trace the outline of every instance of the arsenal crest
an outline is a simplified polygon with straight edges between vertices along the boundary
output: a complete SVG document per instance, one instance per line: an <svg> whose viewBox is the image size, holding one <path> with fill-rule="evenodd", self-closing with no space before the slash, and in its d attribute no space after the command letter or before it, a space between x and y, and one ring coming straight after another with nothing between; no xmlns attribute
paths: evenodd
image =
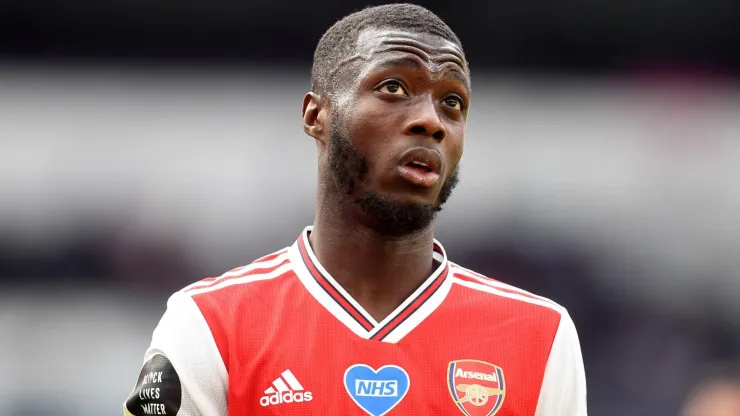
<svg viewBox="0 0 740 416"><path fill-rule="evenodd" d="M502 368L486 362L474 360L457 360L449 363L447 377L449 390L453 400L462 413L468 416L493 416L501 409L505 395L505 383Z"/></svg>

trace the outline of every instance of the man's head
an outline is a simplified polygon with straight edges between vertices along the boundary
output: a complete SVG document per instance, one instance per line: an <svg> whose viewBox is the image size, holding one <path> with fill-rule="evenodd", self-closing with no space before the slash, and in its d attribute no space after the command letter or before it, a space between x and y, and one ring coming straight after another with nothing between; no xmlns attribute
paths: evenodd
<svg viewBox="0 0 740 416"><path fill-rule="evenodd" d="M312 91L304 97L303 108L304 131L316 139L319 150L319 184L327 203L341 204L361 222L385 235L400 236L426 229L449 196L457 181L470 96L469 70L458 38L440 18L422 7L406 4L394 4L369 8L345 17L327 31L317 45L312 72Z"/></svg>

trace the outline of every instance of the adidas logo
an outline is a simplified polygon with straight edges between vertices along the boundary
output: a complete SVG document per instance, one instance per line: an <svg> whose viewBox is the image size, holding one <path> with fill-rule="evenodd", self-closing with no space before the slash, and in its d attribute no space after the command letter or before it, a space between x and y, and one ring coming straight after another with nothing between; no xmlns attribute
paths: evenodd
<svg viewBox="0 0 740 416"><path fill-rule="evenodd" d="M292 403L307 402L312 400L312 393L304 391L304 389L290 370L285 370L280 377L276 379L272 382L272 386L264 391L265 396L260 399L260 405L264 407L272 405L276 405L284 403Z"/></svg>

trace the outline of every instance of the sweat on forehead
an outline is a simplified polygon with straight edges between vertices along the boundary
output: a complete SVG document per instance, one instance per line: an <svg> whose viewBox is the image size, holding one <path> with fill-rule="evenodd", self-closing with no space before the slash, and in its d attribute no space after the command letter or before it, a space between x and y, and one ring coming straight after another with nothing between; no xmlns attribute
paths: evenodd
<svg viewBox="0 0 740 416"><path fill-rule="evenodd" d="M330 94L334 88L343 84L344 79L336 69L340 63L355 55L361 35L366 36L373 33L373 29L390 33L399 32L421 35L429 35L444 41L457 48L458 52L462 55L462 47L458 38L450 28L436 15L423 7L409 4L390 4L381 6L370 7L348 15L336 23L325 32L318 44L314 54L312 70L312 90L320 94Z"/></svg>

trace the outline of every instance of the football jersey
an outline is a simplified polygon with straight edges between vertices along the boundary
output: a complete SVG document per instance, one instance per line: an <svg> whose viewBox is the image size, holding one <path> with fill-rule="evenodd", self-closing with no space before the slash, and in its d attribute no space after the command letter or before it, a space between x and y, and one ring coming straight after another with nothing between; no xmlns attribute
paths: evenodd
<svg viewBox="0 0 740 416"><path fill-rule="evenodd" d="M449 261L441 244L435 240L433 253L438 267L418 289L382 321L377 322L325 270L312 252L308 238L312 227L307 227L293 245L217 277L195 283L170 296L165 313L155 330L137 384L124 405L124 415L219 416L282 415L355 415L586 416L585 376L576 329L566 310L555 302L483 276Z"/></svg>

